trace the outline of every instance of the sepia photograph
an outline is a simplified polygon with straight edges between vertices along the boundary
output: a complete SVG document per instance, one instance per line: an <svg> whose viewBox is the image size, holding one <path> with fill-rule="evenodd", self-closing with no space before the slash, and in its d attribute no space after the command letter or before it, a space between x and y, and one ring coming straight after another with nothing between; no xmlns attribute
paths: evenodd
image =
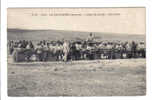
<svg viewBox="0 0 154 100"><path fill-rule="evenodd" d="M8 96L13 97L34 97L39 96L43 97L76 96L82 97L83 96L146 96L146 11L146 7L108 7L104 8L98 7L88 7L64 8L56 7L54 8L8 8L7 11L7 84Z"/></svg>

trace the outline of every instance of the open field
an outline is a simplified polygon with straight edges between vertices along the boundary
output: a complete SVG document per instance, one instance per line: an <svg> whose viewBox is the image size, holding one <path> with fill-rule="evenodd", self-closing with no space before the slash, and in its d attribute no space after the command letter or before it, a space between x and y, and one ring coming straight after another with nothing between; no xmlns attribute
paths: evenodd
<svg viewBox="0 0 154 100"><path fill-rule="evenodd" d="M86 40L89 35L90 32L75 31L63 30L33 30L17 29L8 29L8 33L7 31L8 36L8 40L31 40L35 41L46 40L59 40L63 39L72 40L78 40L83 39L81 40ZM141 35L129 34L110 33L93 32L96 38L96 39L101 40L105 40L110 41L115 40L126 41L130 41L134 40L137 41L145 41L145 34Z"/></svg>
<svg viewBox="0 0 154 100"><path fill-rule="evenodd" d="M12 63L9 59L8 62L8 95L11 96L128 96L145 95L146 93L146 60L144 59L119 59L115 60L99 60L87 61L53 62L42 62L20 63Z"/></svg>

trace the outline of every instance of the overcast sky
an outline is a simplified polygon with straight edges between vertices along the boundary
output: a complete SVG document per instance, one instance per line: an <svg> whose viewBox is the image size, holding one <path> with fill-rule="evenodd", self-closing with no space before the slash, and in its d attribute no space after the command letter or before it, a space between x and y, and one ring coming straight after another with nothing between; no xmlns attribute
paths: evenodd
<svg viewBox="0 0 154 100"><path fill-rule="evenodd" d="M43 8L39 9L39 8L32 9L20 8L17 9L13 8L9 8L8 11L8 28L33 29L35 30L40 29L49 29L64 30L79 31L98 32L120 33L126 34L145 34L145 8L97 8L84 9L82 8L75 9L69 8L61 9L53 8L55 9ZM52 16L55 14L81 14L79 17L79 15L73 16L72 15L66 16L59 15L57 16ZM88 13L93 14L100 14L96 16L93 15L91 16L87 16ZM39 14L35 17L34 14Z"/></svg>

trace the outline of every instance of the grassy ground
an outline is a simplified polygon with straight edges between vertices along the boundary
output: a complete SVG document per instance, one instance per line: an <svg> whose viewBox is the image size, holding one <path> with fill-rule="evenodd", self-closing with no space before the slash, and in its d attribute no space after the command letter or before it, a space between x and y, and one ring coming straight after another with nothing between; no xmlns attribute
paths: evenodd
<svg viewBox="0 0 154 100"><path fill-rule="evenodd" d="M11 96L128 96L145 95L146 93L146 66L145 59L124 59L122 60L103 60L85 61L61 62L48 62L18 63L12 63L8 60L8 95Z"/></svg>

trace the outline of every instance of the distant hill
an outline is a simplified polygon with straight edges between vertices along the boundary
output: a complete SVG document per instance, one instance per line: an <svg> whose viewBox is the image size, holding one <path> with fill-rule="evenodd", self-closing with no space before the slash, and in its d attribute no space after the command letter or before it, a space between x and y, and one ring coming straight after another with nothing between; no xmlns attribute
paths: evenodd
<svg viewBox="0 0 154 100"><path fill-rule="evenodd" d="M76 39L86 39L88 36L90 32L73 31L57 30L32 30L16 29L8 29L7 31L8 36L8 40L60 40L64 38L65 39L71 40ZM145 35L139 35L125 34L111 33L107 33L91 32L94 33L95 37L101 40L123 40L121 41L126 40L145 40Z"/></svg>

